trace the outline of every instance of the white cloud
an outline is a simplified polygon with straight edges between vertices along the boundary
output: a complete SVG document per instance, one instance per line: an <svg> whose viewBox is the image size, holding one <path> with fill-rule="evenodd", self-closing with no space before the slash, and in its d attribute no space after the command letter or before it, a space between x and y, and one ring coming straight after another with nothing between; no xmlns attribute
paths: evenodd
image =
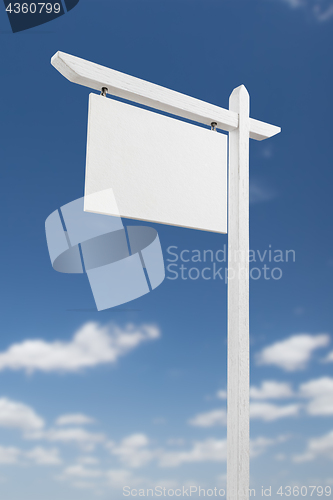
<svg viewBox="0 0 333 500"><path fill-rule="evenodd" d="M4 447L0 446L0 463L1 465L6 464L13 464L17 463L21 454L20 450L14 447Z"/></svg>
<svg viewBox="0 0 333 500"><path fill-rule="evenodd" d="M98 461L84 464L82 460L82 464L76 464L69 466L65 468L61 475L57 476L55 479L62 481L68 481L71 486L78 489L90 490L94 490L94 495L102 493L101 486L103 486L104 481L103 481L105 473L101 470L92 468L85 467L85 465L95 465Z"/></svg>
<svg viewBox="0 0 333 500"><path fill-rule="evenodd" d="M300 385L299 391L301 396L310 398L317 397L325 396L328 394L333 394L333 378L327 377L323 377L318 379L314 379Z"/></svg>
<svg viewBox="0 0 333 500"><path fill-rule="evenodd" d="M145 465L151 461L156 455L156 451L148 450L149 441L146 435L137 433L129 436L123 439L119 445L115 445L114 443L109 443L108 446L109 449L112 454L118 457L121 462L130 467L140 467Z"/></svg>
<svg viewBox="0 0 333 500"><path fill-rule="evenodd" d="M300 409L300 405L296 404L281 406L265 402L251 402L250 407L250 412L251 418L260 419L264 421L271 421L286 417L294 416L298 415ZM206 413L198 414L187 422L191 425L201 427L206 427L206 428L220 425L227 426L227 412L223 409L217 409Z"/></svg>
<svg viewBox="0 0 333 500"><path fill-rule="evenodd" d="M165 468L177 467L185 463L216 462L222 462L227 460L227 443L226 439L209 438L202 441L196 441L187 449L179 449L179 447L184 445L184 441L169 441L168 445L176 445L178 449L152 448L150 441L145 434L133 434L123 439L118 445L113 442L107 443L107 447L125 466L133 468L147 465L150 461L155 460L160 467ZM251 456L255 457L265 452L268 446L273 445L286 439L284 435L274 439L269 439L264 437L260 437L251 440L250 444L251 450ZM119 469L121 470L108 471L107 475L111 484L132 484L133 475L126 469ZM142 481L142 478L136 478Z"/></svg>
<svg viewBox="0 0 333 500"><path fill-rule="evenodd" d="M113 455L117 456L121 463L129 467L140 467L144 466L152 460L155 459L161 467L174 467L189 462L213 461L226 460L226 440L221 441L213 439L194 443L192 449L186 451L180 450L172 451L161 448L151 448L149 438L144 434L133 434L123 439L118 446L112 442L108 443L107 447ZM123 482L133 476L130 472L122 470L115 472L114 482L119 476ZM177 442L177 447L181 444Z"/></svg>
<svg viewBox="0 0 333 500"><path fill-rule="evenodd" d="M323 361L329 362L333 362L333 351L331 351L327 356L325 360Z"/></svg>
<svg viewBox="0 0 333 500"><path fill-rule="evenodd" d="M219 440L212 438L202 441L195 442L190 450L186 451L182 451L164 452L160 457L160 465L163 467L176 467L185 463L213 461L226 461L227 455L227 444L225 439Z"/></svg>
<svg viewBox="0 0 333 500"><path fill-rule="evenodd" d="M287 383L270 380L263 381L259 387L253 386L250 389L250 396L253 400L250 406L252 418L258 418L266 421L270 421L285 417L293 416L297 416L302 408L310 415L317 416L333 415L333 378L327 376L312 380L300 385L297 394L293 392L291 385ZM209 427L220 424L226 423L226 415L224 410L215 410L211 412L199 414L189 421L193 425L204 427ZM292 404L281 406L277 406L266 401L270 399L285 399L290 397L299 398L303 398L310 400L305 404Z"/></svg>
<svg viewBox="0 0 333 500"><path fill-rule="evenodd" d="M27 451L14 447L4 447L0 446L0 464L4 465L5 464L15 464L19 463L41 465L60 465L62 462L58 449L46 449L41 447L37 447Z"/></svg>
<svg viewBox="0 0 333 500"><path fill-rule="evenodd" d="M146 478L135 476L133 475L132 471L124 469L118 469L104 470L88 468L76 464L68 467L64 470L62 475L57 478L60 480L67 480L71 481L71 485L77 488L86 489L94 489L96 494L98 490L98 486L106 486L112 487L112 489L123 489L124 486L130 484L132 488L147 486L150 481ZM98 485L95 483L91 481L98 481Z"/></svg>
<svg viewBox="0 0 333 500"><path fill-rule="evenodd" d="M106 474L107 479L109 484L112 488L121 489L127 485L131 485L131 488L136 488L136 487L145 485L148 483L147 479L141 477L133 476L132 472L128 470L122 469L112 469L114 470L109 470Z"/></svg>
<svg viewBox="0 0 333 500"><path fill-rule="evenodd" d="M319 5L315 5L313 11L317 20L320 22L324 22L327 21L333 17L333 4L332 4L325 9L321 8Z"/></svg>
<svg viewBox="0 0 333 500"><path fill-rule="evenodd" d="M264 453L268 447L275 444L276 440L258 436L260 437L250 440L250 453L251 457L256 457Z"/></svg>
<svg viewBox="0 0 333 500"><path fill-rule="evenodd" d="M106 442L106 437L102 434L89 432L82 428L76 427L78 428L53 429L28 433L24 436L28 439L39 440L46 440L52 442L60 442L66 444L70 444L74 443L84 450L89 451L93 450L97 444L104 443Z"/></svg>
<svg viewBox="0 0 333 500"><path fill-rule="evenodd" d="M290 384L271 380L261 382L261 387L257 387L253 386L250 389L250 397L254 399L279 399L288 398L293 396L293 392L291 388Z"/></svg>
<svg viewBox="0 0 333 500"><path fill-rule="evenodd" d="M227 412L223 409L217 409L209 412L198 414L188 421L189 424L193 426L206 427L211 427L217 425L227 425Z"/></svg>
<svg viewBox="0 0 333 500"><path fill-rule="evenodd" d="M263 403L259 403L251 403L250 408L250 412L251 418L258 419L265 421L271 421L286 417L294 416L298 415L300 409L300 405L296 404L287 405L283 406L279 406L274 404L262 402Z"/></svg>
<svg viewBox="0 0 333 500"><path fill-rule="evenodd" d="M314 416L318 416L333 415L333 378L327 377L322 377L322 378L311 380L306 383L300 385L299 392L300 397L310 398L310 402L307 404L306 409L307 413Z"/></svg>
<svg viewBox="0 0 333 500"><path fill-rule="evenodd" d="M0 427L19 429L23 431L31 431L38 430L44 427L44 421L33 409L26 405L22 403L18 402L5 398L0 398Z"/></svg>
<svg viewBox="0 0 333 500"><path fill-rule="evenodd" d="M301 9L308 12L313 15L315 19L319 22L323 22L327 21L333 17L333 3L329 0L281 0L286 4L293 9Z"/></svg>
<svg viewBox="0 0 333 500"><path fill-rule="evenodd" d="M67 467L64 471L64 475L68 477L90 478L95 478L100 477L104 474L101 470L93 469L89 469L80 464L79 464Z"/></svg>
<svg viewBox="0 0 333 500"><path fill-rule="evenodd" d="M25 370L28 374L38 370L46 372L56 371L61 372L76 372L82 369L108 363L115 363L119 358L137 347L143 342L154 340L160 337L159 329L155 326L146 324L140 326L128 325L123 329L114 325L103 326L93 322L85 323L76 333L70 342L61 341L47 342L40 339L27 340L9 347L7 351L0 353L0 370L10 369L15 370Z"/></svg>
<svg viewBox="0 0 333 500"><path fill-rule="evenodd" d="M60 426L73 425L82 425L94 423L95 421L94 419L83 414L67 414L59 417L56 421L56 425Z"/></svg>
<svg viewBox="0 0 333 500"><path fill-rule="evenodd" d="M277 437L272 439L273 438L268 438L260 436L254 439L250 439L250 453L251 457L256 457L266 452L267 448L274 445L285 442L289 439L289 436L285 435L281 435Z"/></svg>
<svg viewBox="0 0 333 500"><path fill-rule="evenodd" d="M216 397L219 399L227 399L227 391L225 390L219 390L218 392L217 390Z"/></svg>
<svg viewBox="0 0 333 500"><path fill-rule="evenodd" d="M227 461L227 443L226 439L219 440L214 438L210 438L203 441L196 441L190 450L184 451L178 451L168 452L164 451L160 454L160 458L159 462L161 467L177 467L185 463L204 462L212 461L215 462ZM250 452L252 457L255 457L265 452L268 447L273 445L282 440L282 436L276 439L270 439L263 437L258 437L250 441Z"/></svg>
<svg viewBox="0 0 333 500"><path fill-rule="evenodd" d="M303 462L312 461L320 457L324 457L333 460L333 430L327 434L321 437L317 438L313 438L308 441L307 447L306 451L302 454L293 456L293 462Z"/></svg>
<svg viewBox="0 0 333 500"><path fill-rule="evenodd" d="M59 454L59 450L55 448L51 449L47 449L40 447L36 447L24 455L38 465L61 465L62 461Z"/></svg>
<svg viewBox="0 0 333 500"><path fill-rule="evenodd" d="M85 465L95 465L99 464L100 460L95 457L91 456L82 456L78 458L78 462Z"/></svg>
<svg viewBox="0 0 333 500"><path fill-rule="evenodd" d="M328 345L330 340L329 335L325 334L318 335L302 334L294 335L284 340L275 343L263 349L257 357L258 364L265 365L275 365L287 371L293 371L305 369L309 361L314 350Z"/></svg>

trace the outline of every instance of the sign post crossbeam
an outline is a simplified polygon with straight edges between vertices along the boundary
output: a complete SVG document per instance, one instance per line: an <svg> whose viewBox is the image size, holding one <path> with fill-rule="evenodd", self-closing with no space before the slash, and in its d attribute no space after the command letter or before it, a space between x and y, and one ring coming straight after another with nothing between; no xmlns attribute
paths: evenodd
<svg viewBox="0 0 333 500"><path fill-rule="evenodd" d="M249 94L243 85L235 89L230 96L229 109L225 109L96 64L62 52L56 52L51 61L53 66L70 81L97 90L108 89L103 91L118 97L206 125L217 123L217 128L229 132L228 256L228 392L227 463L227 490L228 500L247 500L249 496L249 318L249 139L262 140L272 137L282 130L278 127L249 117Z"/></svg>
<svg viewBox="0 0 333 500"><path fill-rule="evenodd" d="M51 58L51 64L69 81L100 91L103 87L108 89L107 93L162 111L203 124L210 126L212 122L217 123L217 128L226 131L231 131L238 128L238 115L235 111L222 108L166 88L111 69L62 52L58 52ZM280 133L280 128L276 126L250 118L250 138L257 140L263 140Z"/></svg>

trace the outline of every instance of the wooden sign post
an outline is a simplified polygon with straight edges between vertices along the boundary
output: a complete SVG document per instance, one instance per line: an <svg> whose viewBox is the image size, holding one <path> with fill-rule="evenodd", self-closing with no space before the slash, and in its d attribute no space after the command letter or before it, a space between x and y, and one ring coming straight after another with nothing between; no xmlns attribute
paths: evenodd
<svg viewBox="0 0 333 500"><path fill-rule="evenodd" d="M249 94L243 85L235 89L230 96L229 109L224 109L188 96L58 51L51 60L53 66L70 81L102 92L104 96L108 93L115 96L206 125L229 132L229 186L228 209L228 372L227 479L227 500L247 500L249 496L249 313L249 139L262 140L272 137L280 132L280 128L249 117ZM209 231L224 232L200 221L199 227L192 223L190 227ZM157 219L156 222L179 225L178 221ZM185 165L181 167L190 169L191 165ZM126 213L119 214L126 217Z"/></svg>
<svg viewBox="0 0 333 500"><path fill-rule="evenodd" d="M228 239L228 364L227 387L227 488L228 500L247 500L249 495L249 373L249 130L249 96L246 87L242 86L235 89L230 96L229 108L238 113L239 120L238 128L229 133L229 184Z"/></svg>

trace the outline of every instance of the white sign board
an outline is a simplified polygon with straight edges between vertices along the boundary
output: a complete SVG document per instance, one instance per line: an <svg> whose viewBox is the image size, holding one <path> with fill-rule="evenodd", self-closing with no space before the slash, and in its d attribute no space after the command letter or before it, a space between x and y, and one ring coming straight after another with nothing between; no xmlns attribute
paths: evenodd
<svg viewBox="0 0 333 500"><path fill-rule="evenodd" d="M137 107L94 94L90 94L89 109L84 211L116 215L123 217L222 233L227 233L227 136L223 134ZM102 192L109 193L111 188L115 197L104 196Z"/></svg>

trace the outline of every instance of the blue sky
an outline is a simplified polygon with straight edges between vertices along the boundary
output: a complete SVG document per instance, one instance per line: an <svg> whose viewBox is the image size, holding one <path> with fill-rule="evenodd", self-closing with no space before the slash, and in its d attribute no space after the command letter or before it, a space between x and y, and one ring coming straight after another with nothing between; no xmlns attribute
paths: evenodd
<svg viewBox="0 0 333 500"><path fill-rule="evenodd" d="M264 142L251 141L250 154L251 197L250 218L250 243L253 250L294 250L296 258L272 265L266 256L265 265L282 269L282 279L251 280L250 302L252 426L251 484L259 496L262 486L272 486L273 499L279 486L333 485L333 436L332 223L332 79L333 5L331 1L274 0L196 1L82 1L67 15L29 31L12 34L4 8L0 14L1 57L1 164L2 262L0 364L0 498L15 500L123 498L122 487L145 488L160 485L172 488L195 484L204 488L225 487L226 307L226 286L222 280L172 280L169 270L165 282L152 293L117 308L97 313L86 276L63 275L52 270L45 240L44 223L50 212L83 195L88 96L89 89L68 83L50 64L51 55L61 50L226 108L231 90L243 83L251 95L251 117L282 126L282 134ZM227 236L152 224L158 231L167 266L176 258L167 251L171 245L179 260L181 250L217 251L227 245ZM202 270L206 263L183 263ZM252 262L252 267L263 267L263 262ZM225 266L215 260L207 265Z"/></svg>

